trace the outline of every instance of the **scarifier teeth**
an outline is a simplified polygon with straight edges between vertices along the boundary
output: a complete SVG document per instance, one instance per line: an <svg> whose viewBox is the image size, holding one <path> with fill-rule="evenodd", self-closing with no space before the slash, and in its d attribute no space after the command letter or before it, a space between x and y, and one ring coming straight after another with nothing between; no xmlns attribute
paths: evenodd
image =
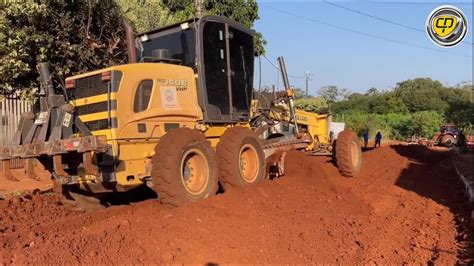
<svg viewBox="0 0 474 266"><path fill-rule="evenodd" d="M19 180L15 177L12 175L11 170L10 164L10 160L2 160L2 173L5 177L8 180L18 182Z"/></svg>

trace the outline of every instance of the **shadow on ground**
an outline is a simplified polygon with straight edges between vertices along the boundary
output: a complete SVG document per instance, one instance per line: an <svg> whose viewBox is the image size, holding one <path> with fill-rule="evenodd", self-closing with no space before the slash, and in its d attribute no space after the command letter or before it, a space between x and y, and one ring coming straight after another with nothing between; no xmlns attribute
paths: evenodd
<svg viewBox="0 0 474 266"><path fill-rule="evenodd" d="M151 199L157 199L158 195L150 188L144 185L130 191L117 193L112 193L106 197L102 199L104 205L105 204L111 206L124 205L128 205L139 202Z"/></svg>
<svg viewBox="0 0 474 266"><path fill-rule="evenodd" d="M398 154L407 158L410 160L409 166L402 171L395 184L402 188L416 193L421 196L431 199L440 204L448 207L454 215L458 232L458 236L468 235L468 239L456 239L463 244L465 252L458 254L459 262L463 264L473 265L474 261L474 243L473 232L469 230L470 216L469 207L466 197L463 192L463 185L457 178L452 162L452 150L434 150L423 146L413 145L390 145Z"/></svg>

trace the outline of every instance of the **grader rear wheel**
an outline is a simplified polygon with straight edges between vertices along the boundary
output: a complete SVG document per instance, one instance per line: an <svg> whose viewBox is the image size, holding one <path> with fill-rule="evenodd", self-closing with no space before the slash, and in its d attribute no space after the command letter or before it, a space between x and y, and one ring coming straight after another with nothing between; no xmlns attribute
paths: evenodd
<svg viewBox="0 0 474 266"><path fill-rule="evenodd" d="M265 157L259 140L255 133L249 129L241 127L234 127L226 130L217 146L217 151L219 162L219 176L224 184L229 184L233 186L243 186L257 183L265 179Z"/></svg>
<svg viewBox="0 0 474 266"><path fill-rule="evenodd" d="M361 148L357 136L354 131L349 130L345 130L340 132L335 143L335 146L333 150L333 158L335 158L336 164L341 174L347 177L356 177L360 171L362 163L362 157Z"/></svg>
<svg viewBox="0 0 474 266"><path fill-rule="evenodd" d="M180 128L169 132L162 137L155 149L155 155L152 162L153 166L152 170L153 186L160 202L167 205L178 206L186 202L199 200L216 194L218 188L217 179L217 162L215 153L209 143L201 133L195 130L184 128Z"/></svg>

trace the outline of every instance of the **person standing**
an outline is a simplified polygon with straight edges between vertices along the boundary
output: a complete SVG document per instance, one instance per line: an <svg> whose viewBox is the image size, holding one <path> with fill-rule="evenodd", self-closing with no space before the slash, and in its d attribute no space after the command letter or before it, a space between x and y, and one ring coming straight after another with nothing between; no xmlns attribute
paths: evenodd
<svg viewBox="0 0 474 266"><path fill-rule="evenodd" d="M466 137L463 132L462 130L458 132L457 139L457 144L459 147L459 151L462 155L463 154L467 153L468 149L467 148L467 141Z"/></svg>
<svg viewBox="0 0 474 266"><path fill-rule="evenodd" d="M378 131L375 137L375 147L378 147L376 146L380 147L381 145L382 135L380 131Z"/></svg>
<svg viewBox="0 0 474 266"><path fill-rule="evenodd" d="M368 131L365 131L363 135L364 143L364 148L367 148L368 145L369 135Z"/></svg>

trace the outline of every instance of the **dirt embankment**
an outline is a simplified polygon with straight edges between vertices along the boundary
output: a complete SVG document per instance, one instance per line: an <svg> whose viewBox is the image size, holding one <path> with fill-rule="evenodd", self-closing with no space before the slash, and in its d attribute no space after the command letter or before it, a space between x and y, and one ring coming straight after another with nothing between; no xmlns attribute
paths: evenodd
<svg viewBox="0 0 474 266"><path fill-rule="evenodd" d="M348 179L339 175L336 168L323 157L310 157L294 151L287 158L287 175L277 180L264 182L257 186L240 189L228 189L224 194L177 208L167 208L152 200L124 206L117 206L89 213L81 213L59 204L55 195L37 195L25 199L11 198L0 202L0 263L30 264L43 263L57 264L148 263L313 263L426 263L453 264L457 262L469 262L468 250L474 250L472 240L464 228L466 208L458 198L451 178L454 174L447 152L429 150L423 147L391 146L363 152L364 160L362 173L358 178Z"/></svg>

